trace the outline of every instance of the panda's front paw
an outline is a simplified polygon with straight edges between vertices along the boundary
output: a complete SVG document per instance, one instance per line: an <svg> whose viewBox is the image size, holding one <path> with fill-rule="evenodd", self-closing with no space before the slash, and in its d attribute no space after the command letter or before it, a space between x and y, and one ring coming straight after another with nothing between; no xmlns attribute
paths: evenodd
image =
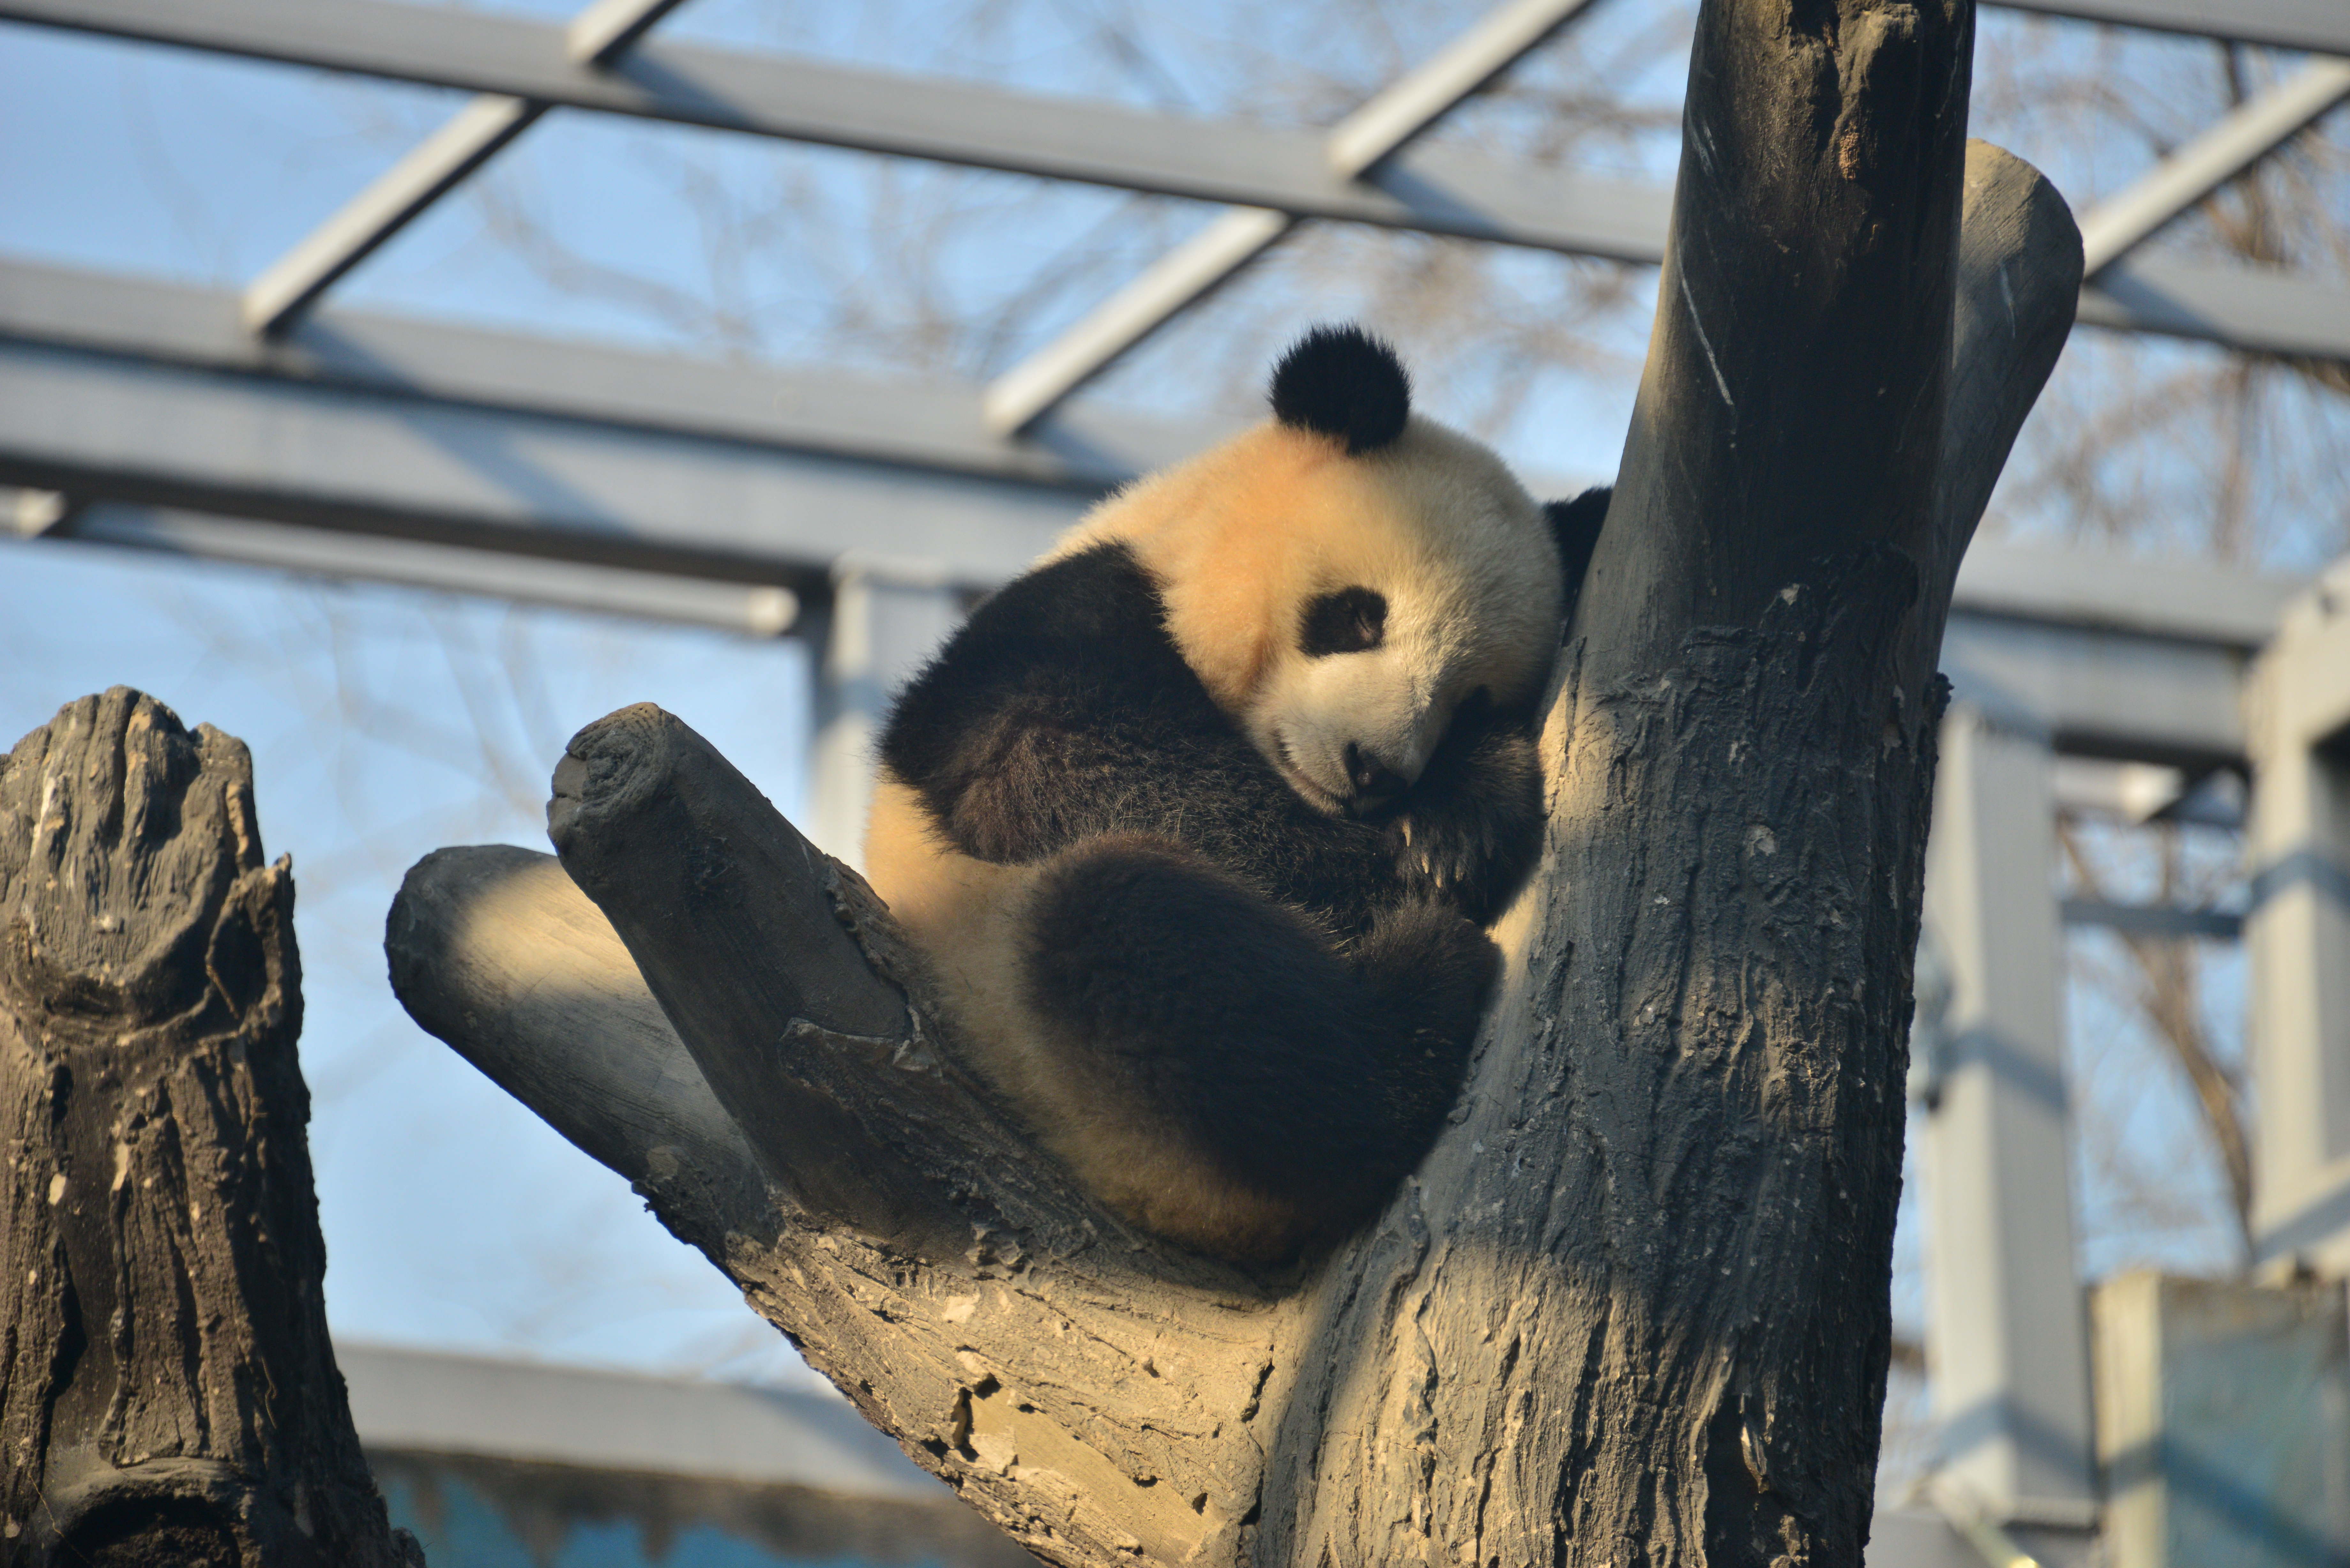
<svg viewBox="0 0 2350 1568"><path fill-rule="evenodd" d="M1540 844L1542 773L1530 725L1480 712L1465 712L1387 828L1387 845L1407 894L1416 898L1440 900L1483 925L1492 921L1530 873Z"/></svg>
<svg viewBox="0 0 2350 1568"><path fill-rule="evenodd" d="M1477 813L1407 809L1391 821L1386 835L1407 892L1415 901L1437 901L1460 909L1473 897L1498 847Z"/></svg>

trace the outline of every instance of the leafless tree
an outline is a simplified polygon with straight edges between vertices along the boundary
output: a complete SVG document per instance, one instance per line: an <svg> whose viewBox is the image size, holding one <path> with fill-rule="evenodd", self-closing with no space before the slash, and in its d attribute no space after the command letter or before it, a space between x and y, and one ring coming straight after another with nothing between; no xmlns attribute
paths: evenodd
<svg viewBox="0 0 2350 1568"><path fill-rule="evenodd" d="M1067 1181L963 1075L883 911L854 878L823 860L698 736L656 709L627 709L576 736L556 776L555 865L514 850L443 851L412 872L389 933L397 987L417 1017L641 1189L907 1451L1051 1562L1385 1562L1430 1559L1849 1563L1865 1540L1890 1334L1886 1294L1904 1110L1902 1055L1938 706L1932 667L1960 554L2068 325L2080 272L2077 234L2046 182L1991 148L1962 151L1970 6L1793 11L1773 0L1708 0L1698 26L1671 256L1614 508L1571 630L1544 742L1555 788L1544 869L1502 933L1513 960L1453 1126L1376 1224L1334 1250L1266 1274L1208 1264L1128 1230Z"/></svg>

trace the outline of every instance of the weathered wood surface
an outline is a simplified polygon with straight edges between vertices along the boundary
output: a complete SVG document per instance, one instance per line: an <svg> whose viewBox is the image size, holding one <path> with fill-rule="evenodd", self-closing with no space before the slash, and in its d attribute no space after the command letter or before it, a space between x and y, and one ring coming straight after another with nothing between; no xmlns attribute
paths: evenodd
<svg viewBox="0 0 2350 1568"><path fill-rule="evenodd" d="M411 1537L393 1534L359 1448L327 1334L322 1295L324 1257L305 1134L309 1106L295 1053L302 1007L288 863L264 864L245 747L207 725L192 733L151 698L120 688L70 704L0 763L0 1127L10 1164L0 1248L0 1563L207 1568L369 1568L422 1562Z"/></svg>
<svg viewBox="0 0 2350 1568"><path fill-rule="evenodd" d="M671 1231L703 1251L874 1422L1032 1550L1064 1562L1233 1562L1262 1471L1250 1431L1295 1305L1281 1286L1159 1246L1078 1195L950 1062L933 1023L910 1007L898 977L909 961L885 915L855 874L817 854L698 735L657 709L619 712L575 738L552 811L564 860L499 846L440 851L411 870L387 929L394 987L412 1012L589 1154L629 1178ZM765 1075L737 1116L697 1063L746 1055ZM825 1001L843 997L896 1014L888 1035L845 1032ZM825 938L807 964L760 939L779 927ZM583 867L625 922L617 932L564 869ZM712 976L702 999L679 1001L669 1027L652 997L693 986L697 972ZM762 992L793 985L816 1020ZM708 996L748 996L744 1011L711 1007ZM704 968L713 949L734 955L722 976Z"/></svg>
<svg viewBox="0 0 2350 1568"><path fill-rule="evenodd" d="M2055 192L2022 162L1978 143L1960 179L1920 188L1966 201L1958 337L1886 336L1873 368L1839 332L1881 332L1881 313L1780 308L1739 315L1743 375L1831 351L1868 388L1898 389L1937 411L1935 427L1898 436L1958 460L1905 463L1916 486L1898 501L1836 470L1868 463L1890 416L1874 396L1775 407L1773 442L1796 472L1756 472L1731 407L1769 406L1698 333L1690 306L1772 271L1779 238L1769 227L1710 234L1708 257L1663 275L1664 306L1615 503L1578 608L1544 742L1552 829L1537 887L1509 926L1510 980L1464 1096L1461 1124L1422 1167L1413 1227L1390 1226L1320 1282L1330 1325L1306 1352L1301 1421L1276 1443L1267 1497L1296 1500L1274 1562L1437 1560L1453 1552L1576 1563L1856 1564L1870 1518L1890 1328L1891 1238L1900 1184L1906 1041L1940 687L1932 673L1954 569L2008 446L2060 348L2080 275L2078 235ZM1690 169L1705 137L1708 34L1700 36L1681 201L1708 188ZM1970 358L1948 396L1916 389L1925 355ZM1939 267L1922 255L1911 274L1870 285L1931 299ZM1845 519L1841 545L1826 543L1822 517ZM1803 470L1822 477L1809 514Z"/></svg>
<svg viewBox="0 0 2350 1568"><path fill-rule="evenodd" d="M658 710L629 709L582 732L558 774L550 825L566 870L511 850L444 851L412 872L390 932L395 980L411 1011L639 1189L907 1450L1050 1563L1851 1565L1866 1532L1887 1355L1909 985L1939 691L1931 672L1957 561L2070 324L2081 255L2064 203L2028 166L1962 138L1970 8L1716 0L1700 20L1672 256L1615 508L1578 611L1544 737L1553 816L1544 868L1500 931L1511 965L1451 1128L1378 1220L1329 1255L1261 1279L1187 1259L1127 1231L1066 1184L957 1069L907 954L859 882L816 854L695 735Z"/></svg>

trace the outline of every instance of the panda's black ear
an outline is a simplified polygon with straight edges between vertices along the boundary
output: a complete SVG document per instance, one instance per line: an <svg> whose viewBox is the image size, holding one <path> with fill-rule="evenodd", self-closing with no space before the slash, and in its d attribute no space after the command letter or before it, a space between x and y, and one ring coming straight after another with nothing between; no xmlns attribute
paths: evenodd
<svg viewBox="0 0 2350 1568"><path fill-rule="evenodd" d="M1388 345L1352 325L1313 328L1291 347L1281 358L1271 380L1270 398L1276 419L1284 425L1339 438L1351 456L1384 447L1402 434L1409 411L1409 379L1401 363Z"/></svg>
<svg viewBox="0 0 2350 1568"><path fill-rule="evenodd" d="M1587 489L1571 500L1546 502L1543 510L1553 530L1561 556L1566 594L1571 602L1578 590L1592 556L1612 498L1612 486L1599 486Z"/></svg>

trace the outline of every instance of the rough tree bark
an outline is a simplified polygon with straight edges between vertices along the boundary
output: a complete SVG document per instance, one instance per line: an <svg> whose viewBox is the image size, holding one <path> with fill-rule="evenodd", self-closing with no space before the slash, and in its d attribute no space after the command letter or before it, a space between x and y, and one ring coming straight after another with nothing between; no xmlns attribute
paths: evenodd
<svg viewBox="0 0 2350 1568"><path fill-rule="evenodd" d="M395 988L418 1019L638 1189L909 1452L1050 1563L1857 1564L1867 1527L1889 1333L1890 1237L1898 1189L1906 1028L1938 706L1933 667L1959 556L2071 322L2081 254L2064 204L2028 166L1962 138L1972 11L1960 0L1710 0L1701 12L1659 316L1614 508L1564 658L1544 739L1553 800L1544 865L1499 932L1511 964L1451 1128L1378 1222L1328 1256L1261 1277L1201 1262L1127 1231L1070 1187L957 1069L869 890L808 846L706 742L657 709L624 710L574 739L549 813L560 862L511 849L443 850L411 871L387 932Z"/></svg>
<svg viewBox="0 0 2350 1568"><path fill-rule="evenodd" d="M11 1168L0 1222L0 1563L209 1568L421 1568L412 1538L392 1531L359 1450L327 1334L321 1290L325 1262L305 1137L309 1104L295 1055L301 1002L288 864L264 865L245 747L207 725L192 734L151 698L121 688L72 703L0 763L0 1126Z"/></svg>

